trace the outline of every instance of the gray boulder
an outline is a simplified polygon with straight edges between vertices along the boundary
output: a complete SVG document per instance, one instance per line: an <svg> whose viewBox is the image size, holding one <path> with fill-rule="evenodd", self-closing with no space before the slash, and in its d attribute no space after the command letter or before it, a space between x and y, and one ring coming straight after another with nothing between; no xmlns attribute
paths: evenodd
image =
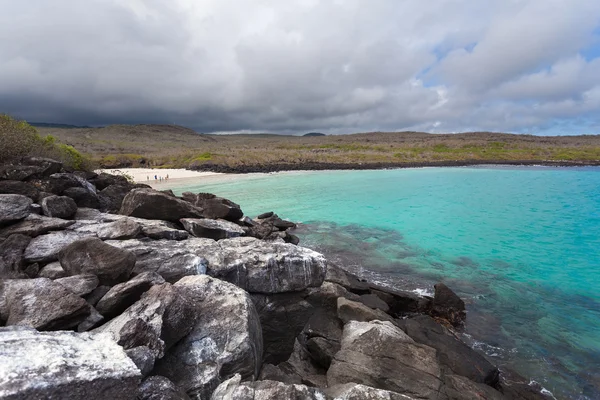
<svg viewBox="0 0 600 400"><path fill-rule="evenodd" d="M149 271L158 273L168 282L175 283L184 276L206 274L208 264L218 264L222 263L221 249L213 239L191 238L184 241L160 240L141 240L135 239L119 241L109 241L105 243L133 252L136 256L136 261L133 273L138 274Z"/></svg>
<svg viewBox="0 0 600 400"><path fill-rule="evenodd" d="M327 385L326 370L316 363L314 361L311 356L298 340L296 339L292 353L287 361L279 364L278 367L285 373L290 376L297 376L303 384L316 387L326 387Z"/></svg>
<svg viewBox="0 0 600 400"><path fill-rule="evenodd" d="M194 194L190 192L184 192L182 195L183 199L200 208L203 210L203 214L206 218L215 219L222 219L234 222L243 217L243 213L239 205L227 199L221 198L209 193L202 193Z"/></svg>
<svg viewBox="0 0 600 400"><path fill-rule="evenodd" d="M0 320L6 321L6 325L16 325L32 327L38 330L49 330L70 329L75 327L89 315L88 304L81 298L54 281L44 278L30 279L5 280L0 288Z"/></svg>
<svg viewBox="0 0 600 400"><path fill-rule="evenodd" d="M90 190L89 188L85 187L71 187L64 190L62 194L73 199L78 207L82 207L95 208L97 209L101 207L101 203L100 199L94 190Z"/></svg>
<svg viewBox="0 0 600 400"><path fill-rule="evenodd" d="M104 224L98 229L97 234L98 237L103 240L116 239L122 240L125 239L131 239L136 237L140 233L142 229L141 225L134 220L130 218L122 218L122 219Z"/></svg>
<svg viewBox="0 0 600 400"><path fill-rule="evenodd" d="M504 400L508 398L514 398L511 396L506 396L491 387L481 383L476 383L463 376L453 375L445 375L444 380L445 383L444 392L448 400L478 400L482 399L489 400Z"/></svg>
<svg viewBox="0 0 600 400"><path fill-rule="evenodd" d="M0 279L25 278L24 271L26 265L24 259L24 252L31 240L31 238L27 236L19 234L13 234L0 244Z"/></svg>
<svg viewBox="0 0 600 400"><path fill-rule="evenodd" d="M431 297L421 296L414 293L390 288L378 285L369 284L371 295L375 295L386 303L389 308L388 313L395 317L399 317L427 311L430 307Z"/></svg>
<svg viewBox="0 0 600 400"><path fill-rule="evenodd" d="M141 378L140 373L133 362L128 358L122 348L105 335L95 335L87 333L61 332L37 332L33 330L0 330L0 398L15 400L65 399L74 400L130 400L136 397L137 388Z"/></svg>
<svg viewBox="0 0 600 400"><path fill-rule="evenodd" d="M59 260L64 270L71 275L86 274L95 274L99 279L101 284L106 285L113 285L128 279L134 267L136 260L135 254L127 250L121 249L110 245L97 238L86 238L72 243L62 249L59 254Z"/></svg>
<svg viewBox="0 0 600 400"><path fill-rule="evenodd" d="M343 297L339 297L337 300L337 316L345 323L351 321L355 321L366 322L376 320L389 321L395 324L394 319L379 309L373 309L359 302L349 300Z"/></svg>
<svg viewBox="0 0 600 400"><path fill-rule="evenodd" d="M62 267L58 261L47 264L38 272L38 277L42 278L46 278L54 280L60 278L66 277L67 273Z"/></svg>
<svg viewBox="0 0 600 400"><path fill-rule="evenodd" d="M90 236L91 235L69 231L57 231L38 236L32 239L25 252L25 257L26 261L31 263L33 262L46 263L58 260L58 257L60 250L74 242Z"/></svg>
<svg viewBox="0 0 600 400"><path fill-rule="evenodd" d="M309 288L306 300L316 307L325 309L337 315L337 299L341 297L358 302L360 299L359 295L350 292L340 285L332 282L325 281L321 286L314 288Z"/></svg>
<svg viewBox="0 0 600 400"><path fill-rule="evenodd" d="M325 394L321 389L310 387L304 385L290 384L274 381L241 382L240 374L235 376L224 382L216 389L210 398L212 400L280 400L284 399L321 400L325 400Z"/></svg>
<svg viewBox="0 0 600 400"><path fill-rule="evenodd" d="M0 180L11 180L22 181L35 175L40 174L43 170L42 168L34 166L22 165L0 165Z"/></svg>
<svg viewBox="0 0 600 400"><path fill-rule="evenodd" d="M65 196L49 196L41 199L41 204L44 215L55 218L59 218L68 219L72 218L75 214L77 210L77 205L74 200L69 197Z"/></svg>
<svg viewBox="0 0 600 400"><path fill-rule="evenodd" d="M28 197L33 201L38 201L39 191L36 187L26 182L16 181L6 181L0 180L0 194L17 194L22 195Z"/></svg>
<svg viewBox="0 0 600 400"><path fill-rule="evenodd" d="M325 280L329 282L335 283L343 287L350 292L357 294L366 294L370 293L370 285L365 281L361 279L357 276L334 264L330 264L329 263Z"/></svg>
<svg viewBox="0 0 600 400"><path fill-rule="evenodd" d="M221 382L237 373L246 379L257 379L262 361L262 333L259 319L251 299L247 293L233 285L205 275L184 277L174 285L186 298L194 309L196 318L191 332L174 346L157 364L154 373L168 377L178 386L184 389L192 399L206 399Z"/></svg>
<svg viewBox="0 0 600 400"><path fill-rule="evenodd" d="M202 210L185 201L151 189L134 189L127 194L123 200L119 214L141 218L150 219L156 219L174 222L178 222L182 218L202 218Z"/></svg>
<svg viewBox="0 0 600 400"><path fill-rule="evenodd" d="M341 349L335 356L327 373L328 386L332 386L351 382L408 395L421 399L437 399L442 386L442 372L436 357L435 349L415 342L400 329L389 322L376 321L366 322L351 321L345 325L341 343Z"/></svg>
<svg viewBox="0 0 600 400"><path fill-rule="evenodd" d="M323 368L328 369L336 353L340 350L343 327L342 321L333 313L325 309L318 309L315 313L310 316L310 318L298 336L298 340L306 350L315 363Z"/></svg>
<svg viewBox="0 0 600 400"><path fill-rule="evenodd" d="M145 380L140 386L138 391L137 400L190 400L186 393L176 386L168 379L162 376L151 376Z"/></svg>
<svg viewBox="0 0 600 400"><path fill-rule="evenodd" d="M449 324L455 327L460 327L463 325L466 318L466 314L464 301L457 296L452 290L442 283L439 283L434 286L435 290L434 298L431 306L430 315L434 317L448 321Z"/></svg>
<svg viewBox="0 0 600 400"><path fill-rule="evenodd" d="M77 326L77 332L84 332L92 330L100 325L104 322L104 318L93 306L89 305L88 308L90 310L90 314Z"/></svg>
<svg viewBox="0 0 600 400"><path fill-rule="evenodd" d="M118 212L122 205L123 200L130 191L136 187L128 182L123 184L114 184L107 187L101 190L98 194L103 209L112 212Z"/></svg>
<svg viewBox="0 0 600 400"><path fill-rule="evenodd" d="M0 237L6 237L15 234L22 234L34 237L56 230L62 230L75 223L75 221L48 217L31 213L23 220L17 223L11 225L0 230Z"/></svg>
<svg viewBox="0 0 600 400"><path fill-rule="evenodd" d="M240 237L242 238L225 239L218 242L222 250L223 261L220 265L209 263L208 274L226 280L250 292L257 293L279 293L305 290L309 287L319 287L323 282L327 268L327 263L323 255L308 249L284 243L269 243L250 237Z"/></svg>
<svg viewBox="0 0 600 400"><path fill-rule="evenodd" d="M246 232L239 225L225 220L200 219L190 218L185 218L180 220L185 229L194 236L208 238L216 240L244 236Z"/></svg>
<svg viewBox="0 0 600 400"><path fill-rule="evenodd" d="M54 282L58 283L70 291L79 296L83 296L88 294L94 290L99 284L99 280L97 276L93 274L79 274L81 275L76 275L59 278L54 280Z"/></svg>
<svg viewBox="0 0 600 400"><path fill-rule="evenodd" d="M23 219L29 215L30 211L30 207L33 202L31 199L25 196L17 194L0 194L0 226L6 225Z"/></svg>
<svg viewBox="0 0 600 400"><path fill-rule="evenodd" d="M144 377L148 376L151 372L154 367L155 359L155 355L153 351L146 346L138 346L125 351L129 358L131 358L141 372Z"/></svg>
<svg viewBox="0 0 600 400"><path fill-rule="evenodd" d="M104 316L109 319L123 312L130 306L140 299L143 293L149 290L152 286L165 283L165 280L158 274L154 272L144 272L132 279L114 286L100 299L96 305L96 309Z"/></svg>
<svg viewBox="0 0 600 400"><path fill-rule="evenodd" d="M414 398L406 395L362 385L362 384L349 383L347 384L337 385L326 389L326 393L332 400L417 400Z"/></svg>
<svg viewBox="0 0 600 400"><path fill-rule="evenodd" d="M113 339L127 350L140 346L147 346L152 352L155 359L163 357L165 352L187 335L195 325L196 311L188 298L182 295L181 291L166 282L165 284L152 286L139 300L120 315L95 330L97 332L109 333Z"/></svg>
<svg viewBox="0 0 600 400"><path fill-rule="evenodd" d="M63 166L62 163L53 159L41 157L25 157L21 160L21 164L25 165L41 167L42 168L41 175L44 176L49 176L56 173L60 172Z"/></svg>

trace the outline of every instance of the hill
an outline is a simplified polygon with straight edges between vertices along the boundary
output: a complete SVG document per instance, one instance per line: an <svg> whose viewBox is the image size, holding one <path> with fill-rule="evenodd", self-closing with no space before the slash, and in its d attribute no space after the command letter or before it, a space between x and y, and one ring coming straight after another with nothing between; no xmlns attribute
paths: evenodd
<svg viewBox="0 0 600 400"><path fill-rule="evenodd" d="M325 134L317 132L312 132L302 135L305 137L313 137L326 136Z"/></svg>
<svg viewBox="0 0 600 400"><path fill-rule="evenodd" d="M374 132L345 135L313 136L288 136L268 134L256 135L249 134L229 135L200 134L190 129L174 125L112 125L100 128L39 128L40 134L49 134L89 155L103 167L153 166L193 168L220 171L266 171L288 169L359 168L379 168L418 165L462 165L493 162L508 163L575 163L596 164L600 162L600 135L550 137L486 132L475 132L455 134L432 134L420 132Z"/></svg>
<svg viewBox="0 0 600 400"><path fill-rule="evenodd" d="M30 122L29 124L34 127L53 128L73 129L76 128L91 128L88 126L79 126L67 124L50 123L40 122Z"/></svg>

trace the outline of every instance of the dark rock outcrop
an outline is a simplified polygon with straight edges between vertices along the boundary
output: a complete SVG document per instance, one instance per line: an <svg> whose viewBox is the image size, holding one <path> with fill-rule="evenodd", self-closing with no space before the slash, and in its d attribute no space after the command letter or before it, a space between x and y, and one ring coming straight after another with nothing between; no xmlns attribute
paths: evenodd
<svg viewBox="0 0 600 400"><path fill-rule="evenodd" d="M227 199L221 198L209 193L200 193L196 194L189 192L184 192L181 197L195 206L200 208L203 210L203 214L206 218L215 219L222 219L235 222L236 221L243 217L243 213L239 205Z"/></svg>
<svg viewBox="0 0 600 400"><path fill-rule="evenodd" d="M7 279L22 278L26 277L24 270L26 266L24 259L24 253L32 238L19 234L13 234L0 244L0 279Z"/></svg>
<svg viewBox="0 0 600 400"><path fill-rule="evenodd" d="M61 249L59 256L60 263L64 270L71 275L86 274L95 274L99 279L101 284L112 285L119 283L127 279L130 275L134 267L136 260L135 254L127 250L108 245L98 238L88 238L76 241Z"/></svg>
<svg viewBox="0 0 600 400"><path fill-rule="evenodd" d="M75 223L75 221L67 220L59 218L53 218L35 214L29 214L25 219L17 223L11 225L0 230L0 237L5 237L14 234L22 234L34 237L56 230L62 230Z"/></svg>
<svg viewBox="0 0 600 400"><path fill-rule="evenodd" d="M140 299L141 295L150 289L152 286L165 283L165 280L158 274L154 272L144 272L130 280L113 286L96 304L96 308L104 317L111 318L120 314L133 304Z"/></svg>
<svg viewBox="0 0 600 400"><path fill-rule="evenodd" d="M436 318L447 321L451 325L455 327L460 327L463 325L466 318L465 305L463 300L455 294L452 290L442 283L439 283L434 286L435 290L434 298L431 306L430 315Z"/></svg>
<svg viewBox="0 0 600 400"><path fill-rule="evenodd" d="M238 237L245 235L245 231L240 226L228 221L222 220L186 218L180 220L185 229L194 236L199 237L208 238L216 240Z"/></svg>
<svg viewBox="0 0 600 400"><path fill-rule="evenodd" d="M4 376L11 378L0 380L0 398L15 400L50 399L91 400L130 400L135 398L141 377L140 373L133 362L128 358L123 349L106 336L86 333L62 332L37 332L33 330L4 330L0 327L0 362Z"/></svg>
<svg viewBox="0 0 600 400"><path fill-rule="evenodd" d="M30 211L30 207L33 202L31 199L25 196L16 194L0 194L0 227L23 219L29 215Z"/></svg>
<svg viewBox="0 0 600 400"><path fill-rule="evenodd" d="M0 194L17 194L22 195L28 197L33 201L38 201L38 197L40 192L37 188L26 182L16 181L6 181L0 180Z"/></svg>
<svg viewBox="0 0 600 400"><path fill-rule="evenodd" d="M183 218L203 218L202 210L185 201L151 189L134 189L127 194L123 200L119 214L141 218L150 219L158 219L167 221L176 222Z"/></svg>
<svg viewBox="0 0 600 400"><path fill-rule="evenodd" d="M77 210L77 205L74 200L69 197L65 196L50 196L44 197L41 201L41 205L43 214L49 217L57 218L68 219L72 218L75 214Z"/></svg>

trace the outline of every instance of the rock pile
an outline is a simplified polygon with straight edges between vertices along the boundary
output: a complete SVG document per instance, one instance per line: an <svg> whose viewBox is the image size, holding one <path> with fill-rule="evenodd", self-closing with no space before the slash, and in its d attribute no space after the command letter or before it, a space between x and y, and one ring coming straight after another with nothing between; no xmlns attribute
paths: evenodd
<svg viewBox="0 0 600 400"><path fill-rule="evenodd" d="M60 162L44 159L27 159L20 164L0 167L0 398L13 399L215 399L534 399L543 397L525 383L504 383L496 367L457 338L451 330L460 327L465 318L464 303L444 284L437 285L434 299L371 284L326 261L323 255L297 245L300 240L289 231L296 226L271 212L252 219L244 216L239 205L214 195L186 193L181 197L126 182L124 178L110 175L64 171Z"/></svg>

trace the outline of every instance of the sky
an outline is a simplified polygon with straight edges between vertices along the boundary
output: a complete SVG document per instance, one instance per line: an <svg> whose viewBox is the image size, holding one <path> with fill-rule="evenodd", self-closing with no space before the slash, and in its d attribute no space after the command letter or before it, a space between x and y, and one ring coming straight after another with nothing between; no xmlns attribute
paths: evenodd
<svg viewBox="0 0 600 400"><path fill-rule="evenodd" d="M433 132L491 131L550 135L567 134L600 134L600 0L339 0L0 0L0 111L31 121L95 126L118 123L176 123L203 132L341 133L414 130Z"/></svg>

